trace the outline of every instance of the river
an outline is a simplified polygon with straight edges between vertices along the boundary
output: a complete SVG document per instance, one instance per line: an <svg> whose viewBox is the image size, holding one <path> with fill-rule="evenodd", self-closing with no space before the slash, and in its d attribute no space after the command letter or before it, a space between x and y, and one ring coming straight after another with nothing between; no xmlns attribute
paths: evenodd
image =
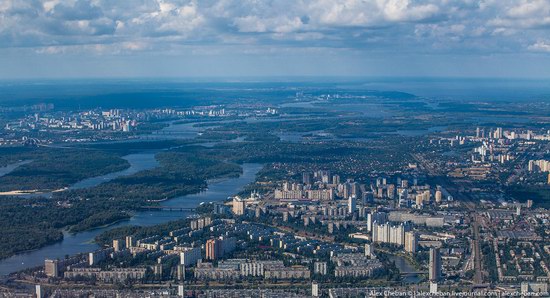
<svg viewBox="0 0 550 298"><path fill-rule="evenodd" d="M0 276L32 267L43 265L46 258L62 258L66 255L72 255L84 252L88 252L98 249L98 245L93 242L94 238L103 232L116 227L130 225L151 226L187 217L193 212L187 211L175 211L158 210L154 211L144 211L138 212L130 219L112 225L74 234L64 232L64 240L30 252L22 253L0 261ZM193 208L204 202L223 201L228 197L241 191L244 186L254 181L256 173L261 169L262 164L242 164L243 173L237 178L219 179L209 181L207 190L200 193L173 198L162 203L163 206L188 208ZM93 187L116 178L129 175L158 166L155 156L160 150L151 150L133 154L122 157L130 163L130 167L124 170L82 180L70 186L69 189L77 189ZM188 139L196 137L202 128L194 127L195 123L177 124L172 123L158 134L160 138L167 138ZM19 162L0 169L4 175L28 161ZM51 193L33 194L34 195L51 196Z"/></svg>
<svg viewBox="0 0 550 298"><path fill-rule="evenodd" d="M162 150L149 150L138 153L132 154L121 157L129 162L130 167L123 170L81 180L66 188L71 190L94 187L102 183L110 181L119 177L131 175L141 171L147 170L157 167L158 163L155 158L155 154ZM196 122L191 123L175 124L176 121L171 121L168 126L153 134L147 135L137 139L132 140L129 142L136 142L148 140L183 139L191 139L197 136L205 128L199 127L195 127ZM13 171L18 167L32 161L21 161L21 162L10 164L5 167L0 168L0 177ZM53 192L37 192L35 193L30 193L14 194L10 196L25 197L41 197L52 198ZM123 141L113 141L111 142L102 142L103 144L120 143ZM208 146L213 144L204 144Z"/></svg>
<svg viewBox="0 0 550 298"><path fill-rule="evenodd" d="M400 272L414 272L418 271L405 257L396 255L391 255L393 256L389 256L389 260L395 262L396 267L398 268ZM418 274L405 274L407 275L403 275L403 283L412 284L418 284L422 279L420 275Z"/></svg>
<svg viewBox="0 0 550 298"><path fill-rule="evenodd" d="M149 152L144 152L123 156L122 158L128 161L130 165L127 169L81 180L81 181L75 183L67 188L69 190L73 190L94 187L102 183L110 181L119 177L131 175L141 171L148 170L157 167L158 163L154 156L159 150ZM12 196L29 198L30 197L41 197L52 198L54 192L36 192L38 193L17 194Z"/></svg>
<svg viewBox="0 0 550 298"><path fill-rule="evenodd" d="M40 249L16 255L0 261L0 276L28 268L43 265L45 258L62 258L66 255L72 255L95 250L99 247L93 241L96 236L103 232L116 227L131 225L149 226L183 218L190 215L191 211L176 211L159 210L137 212L131 219L108 226L74 234L65 232L63 240L54 244L46 246ZM174 198L162 203L164 207L193 208L203 202L223 201L228 197L237 193L246 185L254 181L256 175L261 168L262 164L242 164L243 172L238 178L225 179L209 181L207 190L200 193ZM77 189L93 187L119 177L129 175L158 166L155 155L159 150L154 150L127 155L123 157L130 163L130 167L124 170L82 180L70 186L69 189ZM173 122L168 126L152 136L150 135L146 138L161 139L190 139L195 137L206 128L193 126L197 123L174 124ZM5 175L28 160L0 168L0 174ZM400 261L396 260L396 264L400 270L409 270L403 266L405 260ZM296 142L303 136L293 136ZM52 194L33 194L47 196ZM409 279L413 277L405 277Z"/></svg>
<svg viewBox="0 0 550 298"><path fill-rule="evenodd" d="M1 177L8 174L20 166L32 162L31 160L23 160L25 161L21 161L6 165L7 166L0 167L0 177Z"/></svg>
<svg viewBox="0 0 550 298"><path fill-rule="evenodd" d="M74 234L65 233L63 241L26 253L22 253L0 261L0 276L28 268L43 265L46 258L62 258L66 255L72 255L84 252L89 252L98 249L98 245L93 242L94 238L101 233L115 227L131 225L149 226L159 224L178 219L184 218L190 215L191 211L167 211L160 210L156 211L146 211L138 212L129 220L119 222L113 225L83 232ZM175 198L162 203L163 206L179 207L186 208L193 208L197 206L202 202L223 201L228 197L237 193L246 185L254 181L256 173L261 169L262 164L242 164L243 172L238 178L222 179L218 179L210 182L207 190L200 193ZM146 158L144 162L149 162Z"/></svg>

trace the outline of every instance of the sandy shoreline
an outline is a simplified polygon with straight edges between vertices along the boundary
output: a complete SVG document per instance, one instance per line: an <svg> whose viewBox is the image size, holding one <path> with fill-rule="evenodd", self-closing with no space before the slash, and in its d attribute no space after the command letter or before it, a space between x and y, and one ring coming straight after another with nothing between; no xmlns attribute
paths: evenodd
<svg viewBox="0 0 550 298"><path fill-rule="evenodd" d="M63 188L51 191L47 190L14 190L10 191L0 192L0 196L4 196L21 195L35 195L51 193L64 191L68 189L66 186L65 188Z"/></svg>

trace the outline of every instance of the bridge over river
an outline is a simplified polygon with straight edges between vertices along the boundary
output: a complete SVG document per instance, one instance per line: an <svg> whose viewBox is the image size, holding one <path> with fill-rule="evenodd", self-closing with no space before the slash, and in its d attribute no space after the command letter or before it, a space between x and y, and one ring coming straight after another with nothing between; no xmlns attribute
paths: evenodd
<svg viewBox="0 0 550 298"><path fill-rule="evenodd" d="M169 206L146 206L138 208L143 211L175 211L179 212L184 211L188 211L192 212L195 211L196 208L187 207Z"/></svg>

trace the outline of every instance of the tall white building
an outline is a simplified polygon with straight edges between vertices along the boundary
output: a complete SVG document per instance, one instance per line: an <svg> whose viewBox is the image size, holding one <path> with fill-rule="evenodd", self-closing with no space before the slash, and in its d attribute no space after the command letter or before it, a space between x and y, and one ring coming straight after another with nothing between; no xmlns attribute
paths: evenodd
<svg viewBox="0 0 550 298"><path fill-rule="evenodd" d="M373 242L377 242L388 243L390 242L390 227L389 223L382 224L378 224L378 222L374 221L376 222L373 222L372 232L372 236Z"/></svg>
<svg viewBox="0 0 550 298"><path fill-rule="evenodd" d="M315 262L314 265L314 273L317 274L326 275L328 272L328 267L326 262Z"/></svg>
<svg viewBox="0 0 550 298"><path fill-rule="evenodd" d="M201 250L198 246L194 248L185 248L183 252L180 253L180 264L185 266L189 266L194 265L202 258L201 254Z"/></svg>
<svg viewBox="0 0 550 298"><path fill-rule="evenodd" d="M372 241L374 242L389 243L394 244L400 246L405 246L405 232L408 232L410 230L410 226L408 223L404 223L397 225L392 225L389 223L382 224L378 224L378 222L373 222Z"/></svg>
<svg viewBox="0 0 550 298"><path fill-rule="evenodd" d="M416 253L416 252L418 248L418 236L416 232L414 231L409 231L405 233L405 251L409 252L410 253Z"/></svg>
<svg viewBox="0 0 550 298"><path fill-rule="evenodd" d="M371 256L372 258L372 249L371 244L368 244L368 243L364 245L364 252L365 256L370 258Z"/></svg>
<svg viewBox="0 0 550 298"><path fill-rule="evenodd" d="M233 198L232 207L232 212L236 215L244 215L245 207L246 202L239 197L235 197Z"/></svg>

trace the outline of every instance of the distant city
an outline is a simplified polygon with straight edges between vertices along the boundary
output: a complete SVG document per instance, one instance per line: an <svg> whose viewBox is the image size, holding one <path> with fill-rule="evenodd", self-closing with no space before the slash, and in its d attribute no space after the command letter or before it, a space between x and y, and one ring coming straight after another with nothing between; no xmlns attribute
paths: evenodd
<svg viewBox="0 0 550 298"><path fill-rule="evenodd" d="M437 102L405 93L334 89L329 93L309 87L302 91L281 93L275 100L272 91L236 102L229 99L199 106L143 108L58 109L54 103L2 107L1 145L2 224L7 231L2 258L2 294L23 297L401 297L478 295L483 296L548 296L550 248L548 241L550 174L550 128L547 121L549 104L531 101L502 106L497 116L485 111L486 102L470 102L466 109L462 103L451 100ZM81 247L70 243L88 243Z"/></svg>
<svg viewBox="0 0 550 298"><path fill-rule="evenodd" d="M0 0L0 298L228 298L550 297L550 0L52 0Z"/></svg>

